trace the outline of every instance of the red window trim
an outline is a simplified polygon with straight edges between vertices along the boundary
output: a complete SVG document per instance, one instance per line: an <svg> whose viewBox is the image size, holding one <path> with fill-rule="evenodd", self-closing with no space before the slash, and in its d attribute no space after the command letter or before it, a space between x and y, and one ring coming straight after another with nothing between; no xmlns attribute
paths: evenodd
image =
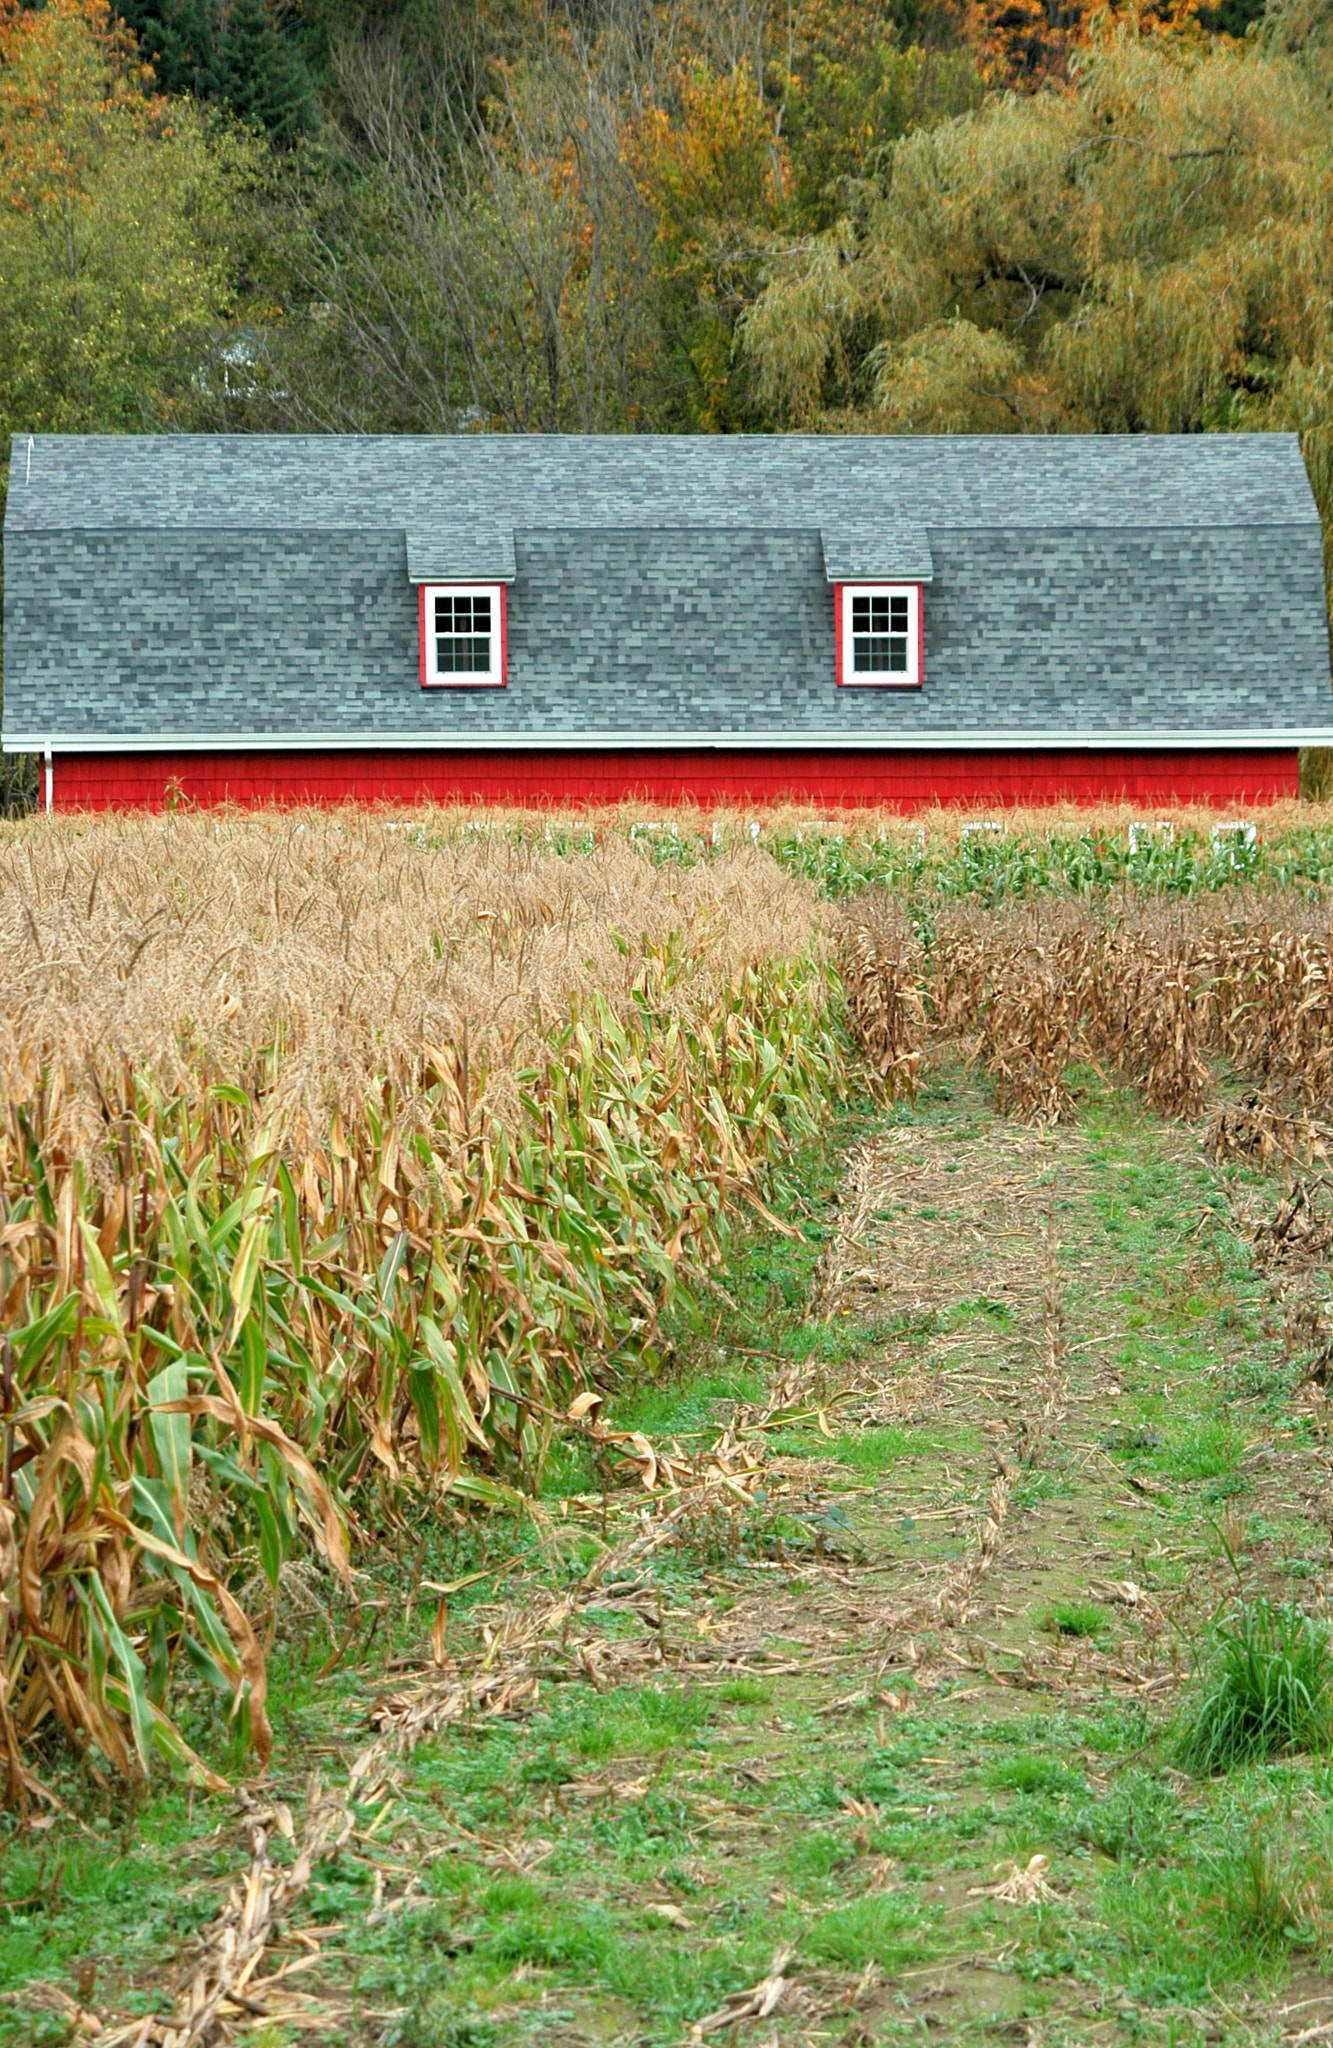
<svg viewBox="0 0 1333 2048"><path fill-rule="evenodd" d="M442 580L419 584L418 592L419 682L422 689L492 689L507 687L508 671L507 648L507 586L503 583L489 584L459 579L452 582ZM499 680L487 677L474 681L465 678L448 682L429 681L427 671L427 626L426 609L427 591L483 588L498 591L500 651Z"/></svg>
<svg viewBox="0 0 1333 2048"><path fill-rule="evenodd" d="M883 580L873 583L864 580L853 583L835 583L834 588L836 668L836 680L838 688L920 690L924 682L924 585L905 580L890 584ZM917 654L916 680L898 682L879 676L868 682L847 683L844 673L844 592L882 588L912 589L916 595Z"/></svg>

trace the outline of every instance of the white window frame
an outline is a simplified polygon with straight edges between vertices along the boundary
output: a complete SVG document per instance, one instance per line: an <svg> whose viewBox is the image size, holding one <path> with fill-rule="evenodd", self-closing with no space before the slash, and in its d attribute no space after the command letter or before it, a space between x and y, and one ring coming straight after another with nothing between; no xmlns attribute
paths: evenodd
<svg viewBox="0 0 1333 2048"><path fill-rule="evenodd" d="M502 688L506 680L507 643L506 592L503 583L441 583L421 584L419 619L421 646L420 679L423 688ZM435 601L442 597L485 597L491 600L490 663L487 670L440 672L438 668L438 646L435 628Z"/></svg>
<svg viewBox="0 0 1333 2048"><path fill-rule="evenodd" d="M922 589L919 584L899 583L845 583L838 586L839 610L838 682L841 687L868 688L920 688L922 680ZM857 672L854 666L853 598L905 597L908 603L907 668L902 672L879 671Z"/></svg>

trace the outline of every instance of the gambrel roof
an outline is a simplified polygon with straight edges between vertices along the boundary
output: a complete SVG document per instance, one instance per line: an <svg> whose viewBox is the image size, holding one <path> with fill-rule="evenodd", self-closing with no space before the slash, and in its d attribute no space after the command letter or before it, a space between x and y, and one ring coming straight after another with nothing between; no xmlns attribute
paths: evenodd
<svg viewBox="0 0 1333 2048"><path fill-rule="evenodd" d="M5 527L5 746L684 746L842 747L1305 744L1333 740L1321 530L1295 435L1165 437L579 436L332 437L298 436L15 437ZM508 585L508 687L492 691L420 690L416 582L500 581ZM831 582L922 582L925 682L919 691L837 689Z"/></svg>

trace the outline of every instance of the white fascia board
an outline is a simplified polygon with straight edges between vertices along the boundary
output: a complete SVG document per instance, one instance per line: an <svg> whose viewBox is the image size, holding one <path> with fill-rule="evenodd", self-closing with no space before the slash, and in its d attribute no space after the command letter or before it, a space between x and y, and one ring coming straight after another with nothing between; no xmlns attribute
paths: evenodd
<svg viewBox="0 0 1333 2048"><path fill-rule="evenodd" d="M58 753L408 751L425 752L709 750L776 751L914 752L1004 750L1065 750L1096 751L1138 749L1213 751L1235 748L1293 748L1333 746L1332 726L1268 729L1053 731L1010 730L872 734L839 732L642 732L428 734L417 732L319 733L115 734L5 732L0 750L7 754L41 752L48 747Z"/></svg>

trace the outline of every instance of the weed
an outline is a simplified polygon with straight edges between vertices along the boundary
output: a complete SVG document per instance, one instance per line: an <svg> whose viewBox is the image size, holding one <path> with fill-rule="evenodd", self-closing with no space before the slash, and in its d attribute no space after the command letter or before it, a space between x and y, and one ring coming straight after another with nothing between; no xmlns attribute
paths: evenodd
<svg viewBox="0 0 1333 2048"><path fill-rule="evenodd" d="M1092 1639L1106 1633L1109 1627L1109 1618L1103 1608L1093 1603L1072 1601L1054 1603L1043 1617L1042 1626L1052 1633L1073 1638Z"/></svg>
<svg viewBox="0 0 1333 2048"><path fill-rule="evenodd" d="M1140 1766L1131 1766L1113 1780L1107 1791L1077 1811L1070 1825L1071 1836L1117 1862L1142 1863L1166 1855L1179 1841L1182 1822L1179 1799L1169 1784Z"/></svg>
<svg viewBox="0 0 1333 2048"><path fill-rule="evenodd" d="M894 1426L872 1426L838 1437L836 1447L839 1461L856 1471L873 1476L889 1469L911 1450L926 1447L916 1444L908 1430Z"/></svg>
<svg viewBox="0 0 1333 2048"><path fill-rule="evenodd" d="M1178 1747L1182 1764L1197 1775L1210 1776L1251 1760L1323 1745L1329 1734L1332 1669L1327 1630L1295 1603L1276 1603L1262 1597L1238 1606L1218 1631L1212 1669Z"/></svg>
<svg viewBox="0 0 1333 2048"><path fill-rule="evenodd" d="M814 1960L859 1970L873 1962L884 1968L894 1968L914 1952L915 1944L909 1937L918 1927L923 1912L916 1899L904 1891L885 1895L870 1895L828 1912L807 1931L802 1943L803 1951Z"/></svg>
<svg viewBox="0 0 1333 2048"><path fill-rule="evenodd" d="M593 1909L570 1912L553 1899L540 1897L508 1918L486 1941L487 1960L508 1965L524 1964L567 1972L583 1978L603 1969L614 1936L606 1913Z"/></svg>
<svg viewBox="0 0 1333 2048"><path fill-rule="evenodd" d="M1244 1440L1240 1432L1225 1418L1209 1418L1176 1432L1169 1441L1160 1461L1163 1469L1177 1479L1188 1481L1213 1479L1232 1474L1244 1450Z"/></svg>
<svg viewBox="0 0 1333 2048"><path fill-rule="evenodd" d="M623 1687L600 1695L575 1697L552 1716L553 1752L558 1757L559 1746L566 1743L581 1757L595 1761L618 1755L664 1755L695 1741L712 1711L710 1696L680 1687Z"/></svg>
<svg viewBox="0 0 1333 2048"><path fill-rule="evenodd" d="M996 1789L1005 1789L1027 1794L1060 1793L1083 1789L1083 1777L1047 1756L1025 1754L1000 1760L988 1768L985 1774L985 1783Z"/></svg>
<svg viewBox="0 0 1333 2048"><path fill-rule="evenodd" d="M749 1677L738 1677L726 1681L718 1688L715 1696L724 1703L743 1706L752 1706L764 1704L771 1698L771 1690L763 1681Z"/></svg>
<svg viewBox="0 0 1333 2048"><path fill-rule="evenodd" d="M856 1852L852 1843L842 1831L814 1829L802 1834L785 1854L783 1867L795 1878L825 1879L854 1860Z"/></svg>
<svg viewBox="0 0 1333 2048"><path fill-rule="evenodd" d="M1327 1867L1309 1858L1303 1846L1286 1841L1271 1813L1260 1818L1240 1840L1206 1862L1219 1887L1218 1912L1229 1938L1262 1954L1316 1945L1330 1885Z"/></svg>

